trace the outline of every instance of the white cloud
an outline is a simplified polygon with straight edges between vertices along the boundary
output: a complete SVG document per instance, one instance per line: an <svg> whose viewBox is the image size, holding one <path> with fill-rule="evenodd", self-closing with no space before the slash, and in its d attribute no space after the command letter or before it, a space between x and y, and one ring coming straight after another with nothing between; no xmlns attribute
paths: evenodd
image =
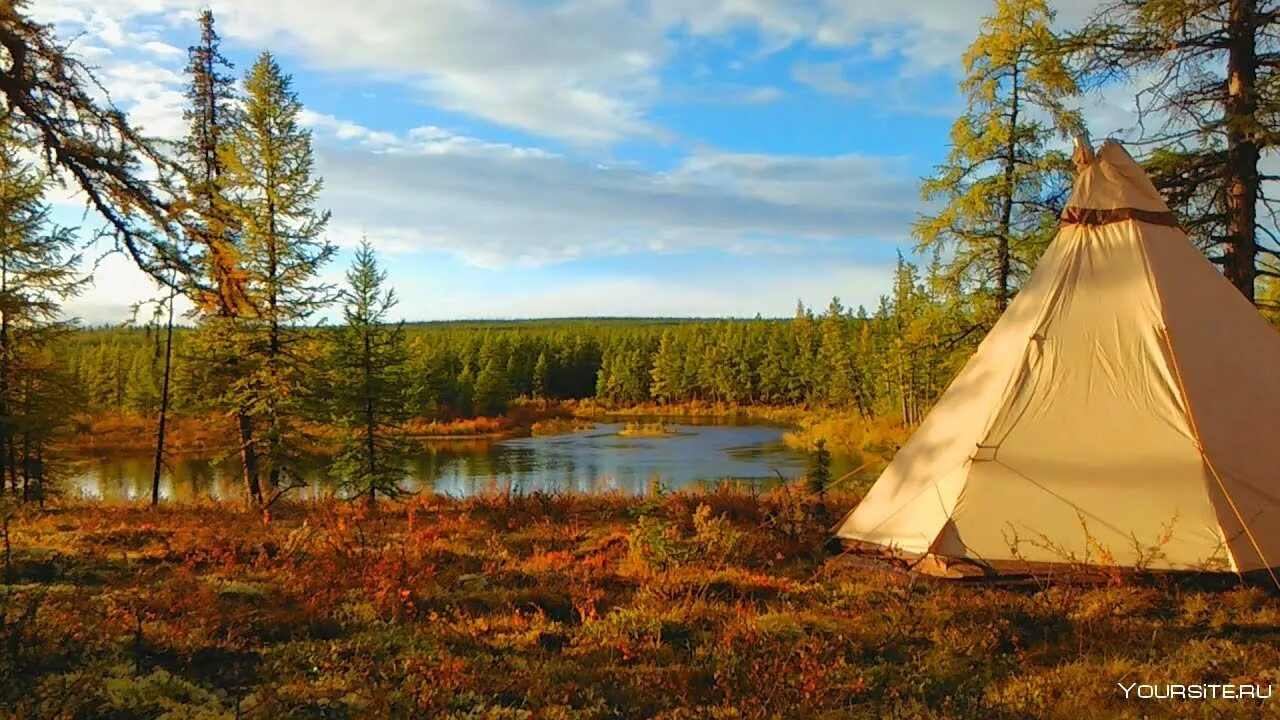
<svg viewBox="0 0 1280 720"><path fill-rule="evenodd" d="M722 251L744 253L799 251L805 241L831 241L858 238L903 239L918 207L916 183L891 159L850 156L820 158L714 153L695 154L665 174L631 166L594 166L550 154L451 136L417 143L410 137L385 150L324 143L318 145L318 168L326 180L323 202L335 212L334 232L353 240L362 233L396 251L444 251L482 267L541 266L578 258L646 252Z"/></svg>
<svg viewBox="0 0 1280 720"><path fill-rule="evenodd" d="M603 311L616 316L661 317L713 316L719 317L786 316L792 312L798 299L811 306L824 307L832 297L840 296L846 305L874 307L880 296L891 290L892 268L869 265L819 269L801 274L774 274L752 278L722 276L688 281L658 278L636 274L600 278L530 291L498 283L469 292L442 291L391 270L390 281L397 286L401 301L398 311L411 319L503 319L597 315L602 312L602 298L608 301Z"/></svg>
<svg viewBox="0 0 1280 720"><path fill-rule="evenodd" d="M828 94L859 98L868 96L869 90L864 86L851 82L846 78L844 63L836 62L800 62L791 67L791 78L797 82Z"/></svg>
<svg viewBox="0 0 1280 720"><path fill-rule="evenodd" d="M219 0L213 3L224 38L294 55L313 68L371 74L415 86L433 104L543 136L589 145L639 137L662 139L668 136L646 116L649 108L663 96L661 72L679 51L671 34L679 28L698 36L718 37L741 28L760 34L765 53L800 42L846 51L852 57L902 56L904 73L954 72L990 3L973 0L918 0L906 3L816 0L470 0ZM105 49L141 48L157 58L176 57L180 50L157 40L157 29L193 16L207 0L41 0L38 15L87 32ZM860 87L828 67L799 68L798 80L848 95ZM1056 4L1063 25L1078 22L1099 0L1060 0ZM761 103L774 98L768 88L761 88L753 98Z"/></svg>
<svg viewBox="0 0 1280 720"><path fill-rule="evenodd" d="M826 242L867 239L902 242L920 206L915 182L898 159L853 156L793 157L698 151L663 173L629 165L587 163L535 148L491 142L430 125L395 134L323 113L307 112L302 121L316 132L318 170L327 180L321 204L335 212L331 236L346 246L365 234L388 253L448 252L479 268L528 268L599 256L702 251L747 254L803 253ZM661 77L676 52L678 30L706 37L743 29L759 32L766 52L800 42L838 49L850 57L844 64L798 64L793 79L836 94L859 95L866 83L853 73L862 59L890 53L902 56L911 73L953 72L988 3L929 0L898 4L821 0L417 0L214 0L220 31L230 42L279 50L306 68L336 71L412 86L435 105L543 136L591 146L631 138L667 139L646 113L664 94ZM40 0L38 13L88 34L78 48L93 55L116 99L150 132L171 137L181 132L182 51L165 41L161 31L179 23L190 36L194 16L207 0ZM751 287L684 289L671 295L711 312L754 312ZM772 102L781 94L776 88L737 85L704 94L744 102ZM104 276L103 295L84 299L102 306L145 285ZM589 283L539 301L549 308L568 307L603 288ZM909 106L912 86L887 77L883 102ZM797 278L760 280L759 294L794 295ZM656 302L648 279L608 280L633 283L639 302ZM535 313L536 299L520 298L515 306ZM1092 0L1072 0L1069 7L1092 5ZM921 100L915 110L939 112Z"/></svg>
<svg viewBox="0 0 1280 720"><path fill-rule="evenodd" d="M693 33L713 35L747 27L763 33L769 46L776 49L803 40L827 48L860 50L873 57L899 56L906 60L905 74L958 70L960 58L978 30L982 18L992 12L993 4L984 0L913 0L909 2L880 2L869 0L651 0L656 15L665 23L686 25ZM1101 4L1100 0L1057 0L1051 3L1058 15L1057 24L1065 28L1078 24Z"/></svg>
<svg viewBox="0 0 1280 720"><path fill-rule="evenodd" d="M114 103L127 109L130 120L145 133L151 136L172 139L180 138L187 131L182 114L186 102L183 89L184 81L179 73L150 61L121 60L104 64L97 73L98 79L108 90Z"/></svg>
<svg viewBox="0 0 1280 720"><path fill-rule="evenodd" d="M103 254L107 248L99 243L86 253L87 271L92 268L92 282L80 295L64 304L66 314L88 325L111 324L133 321L144 323L151 319L156 301L164 296L164 292L123 253ZM181 297L175 306L178 315L186 312L191 306Z"/></svg>

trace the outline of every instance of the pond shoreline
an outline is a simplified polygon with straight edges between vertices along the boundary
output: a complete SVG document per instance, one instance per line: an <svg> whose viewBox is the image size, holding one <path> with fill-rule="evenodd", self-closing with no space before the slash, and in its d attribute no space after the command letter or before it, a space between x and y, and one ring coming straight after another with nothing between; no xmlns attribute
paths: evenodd
<svg viewBox="0 0 1280 720"><path fill-rule="evenodd" d="M577 419L606 422L623 419L702 420L714 419L800 428L808 420L818 416L814 411L798 406L736 406L712 403L686 403L674 405L643 404L623 407L604 406L589 400L575 401L519 401L503 416L412 422L406 427L408 437L414 441L445 442L456 440L496 440L529 436L538 422ZM93 454L153 450L157 417L131 414L109 414L76 419L77 431L59 444L58 450L80 454ZM173 416L169 419L166 453L210 452L236 447L229 423L218 417ZM311 423L304 428L319 444L334 437L336 428ZM322 443L302 450L322 452L325 448Z"/></svg>
<svg viewBox="0 0 1280 720"><path fill-rule="evenodd" d="M773 425L705 422L697 424L671 424L667 435L626 435L624 423L602 423L575 433L491 438L452 436L440 441L422 441L422 451L413 455L406 464L403 487L407 492L466 496L491 490L602 493L618 491L632 495L650 492L652 488L710 487L723 482L762 489L798 478L808 471L811 458L783 443L784 428ZM81 455L72 465L66 494L89 498L134 500L150 496L153 458L149 448L111 453L99 450ZM234 499L242 493L241 473L235 453L190 451L171 454L160 490L165 500ZM332 474L329 453L303 456L297 476L306 486L290 496L302 499L319 499L340 492ZM833 468L840 471L848 461L837 460Z"/></svg>

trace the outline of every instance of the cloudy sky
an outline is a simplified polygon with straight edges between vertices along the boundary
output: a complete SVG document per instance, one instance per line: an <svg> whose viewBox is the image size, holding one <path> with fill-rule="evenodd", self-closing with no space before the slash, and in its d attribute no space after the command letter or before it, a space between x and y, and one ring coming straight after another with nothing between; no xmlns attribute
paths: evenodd
<svg viewBox="0 0 1280 720"><path fill-rule="evenodd" d="M797 299L820 306L836 295L850 304L873 304L886 287L896 252L911 248L910 225L921 210L917 181L945 156L948 128L961 106L955 90L960 56L991 4L983 0L282 0L40 0L31 7L95 66L114 100L152 135L181 134L182 72L199 8L212 6L227 54L241 74L261 50L270 49L293 76L313 132L333 241L344 249L329 274L338 279L356 241L366 235L382 253L409 320L583 315L776 316L789 314ZM72 308L87 321L115 321L152 290L124 258L107 258L98 270L96 286ZM1095 137L1122 129L1127 101L1118 95L1093 101L1088 120ZM1094 0L1058 0L1059 22L1075 23L1093 7ZM93 227L71 203L59 202L59 218Z"/></svg>

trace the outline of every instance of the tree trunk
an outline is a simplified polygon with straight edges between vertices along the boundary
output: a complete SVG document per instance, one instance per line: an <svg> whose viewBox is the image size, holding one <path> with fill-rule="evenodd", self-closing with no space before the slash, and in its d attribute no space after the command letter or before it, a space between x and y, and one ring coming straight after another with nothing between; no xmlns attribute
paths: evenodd
<svg viewBox="0 0 1280 720"><path fill-rule="evenodd" d="M163 372L158 426L157 431L151 494L151 503L153 507L158 505L161 475L164 459L170 392L173 328L174 303L177 293L170 293L166 330Z"/></svg>
<svg viewBox="0 0 1280 720"><path fill-rule="evenodd" d="M31 448L30 435L24 432L22 443L22 458L21 462L22 472L22 497L24 502L29 501L32 487L30 470L31 468Z"/></svg>
<svg viewBox="0 0 1280 720"><path fill-rule="evenodd" d="M366 450L370 483L368 502L370 510L375 508L378 479L376 473L376 419L374 405L372 382L372 368L373 362L371 345L370 330L365 328L363 341L364 349L363 365L365 392Z"/></svg>
<svg viewBox="0 0 1280 720"><path fill-rule="evenodd" d="M268 168L266 192L267 196L268 238L268 265L266 273L269 327L269 363L272 370L271 379L275 386L269 390L268 445L269 460L268 489L272 491L280 486L282 448L278 397L273 394L281 392L282 372L282 346L281 339L279 250L276 223L276 208L272 193L276 188L274 173Z"/></svg>
<svg viewBox="0 0 1280 720"><path fill-rule="evenodd" d="M253 443L253 431L251 419L246 412L240 411L237 415L238 428L240 441L240 449L245 486L249 501L256 505L261 505L263 501L256 454Z"/></svg>
<svg viewBox="0 0 1280 720"><path fill-rule="evenodd" d="M4 450L10 485L15 494L20 493L17 456L13 433L7 433L4 438Z"/></svg>
<svg viewBox="0 0 1280 720"><path fill-rule="evenodd" d="M1009 137L1003 162L1004 184L997 242L996 295L995 299L997 313L1003 314L1007 307L1010 296L1011 261L1010 256L1010 237L1014 204L1017 137L1019 114L1019 65L1016 60L1012 69L1011 86L1011 95L1009 121Z"/></svg>
<svg viewBox="0 0 1280 720"><path fill-rule="evenodd" d="M1248 129L1256 125L1257 103L1256 0L1229 0L1227 96L1225 104L1227 145L1226 178L1227 244L1224 267L1227 278L1251 301L1255 301L1256 261L1256 209L1260 180L1258 170L1260 150Z"/></svg>
<svg viewBox="0 0 1280 720"><path fill-rule="evenodd" d="M37 497L38 504L43 508L46 496L46 479L44 457L44 441L39 441L36 445L36 453L35 458Z"/></svg>
<svg viewBox="0 0 1280 720"><path fill-rule="evenodd" d="M10 400L10 318L9 313L0 312L0 493L3 493L8 460L7 453L2 451L7 445L15 423L12 414L12 404ZM8 288L7 262L0 262L0 291L7 294ZM16 494L17 490L16 486L11 489Z"/></svg>

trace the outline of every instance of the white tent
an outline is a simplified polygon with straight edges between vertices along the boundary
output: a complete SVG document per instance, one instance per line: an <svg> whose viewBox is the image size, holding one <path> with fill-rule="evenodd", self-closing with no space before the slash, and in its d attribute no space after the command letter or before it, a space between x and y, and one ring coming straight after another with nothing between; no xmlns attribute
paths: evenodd
<svg viewBox="0 0 1280 720"><path fill-rule="evenodd" d="M1024 288L864 500L839 526L836 535L851 544L954 566L959 559L998 570L1044 564L1068 563L1156 569L1246 572L1280 566L1280 335L1189 241L1144 172L1119 144L1108 140L1080 171L1058 234Z"/></svg>

